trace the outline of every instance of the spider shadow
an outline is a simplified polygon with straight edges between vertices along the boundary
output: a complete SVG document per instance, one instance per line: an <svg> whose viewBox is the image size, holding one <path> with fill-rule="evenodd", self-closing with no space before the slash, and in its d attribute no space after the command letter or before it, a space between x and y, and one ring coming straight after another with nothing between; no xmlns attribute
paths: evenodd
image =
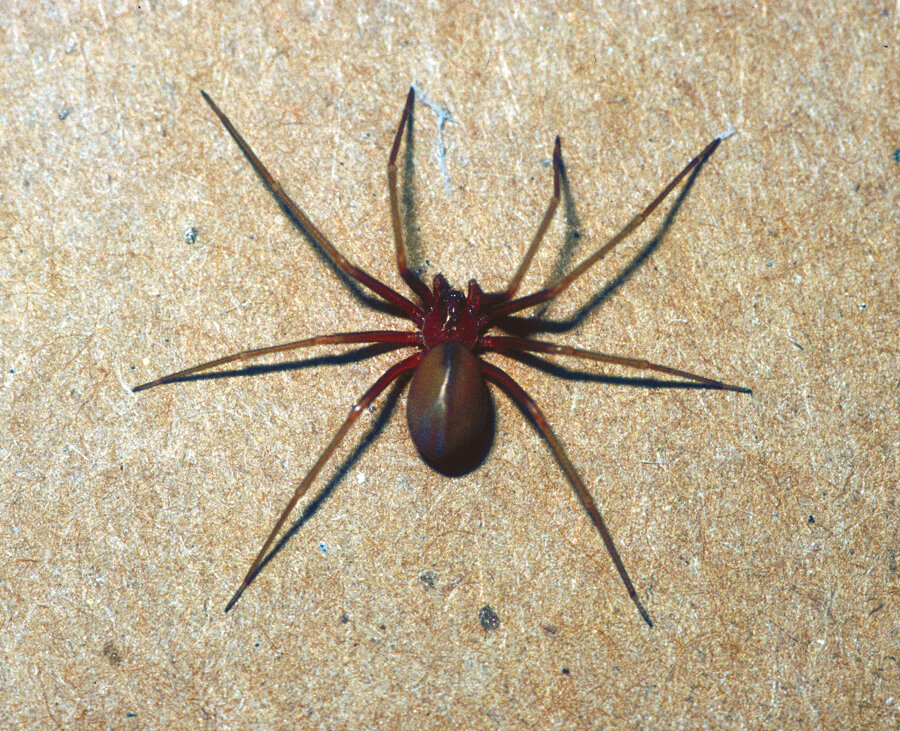
<svg viewBox="0 0 900 731"><path fill-rule="evenodd" d="M711 156L708 152L690 173L670 207L661 225L650 240L644 244L618 274L611 279L603 288L569 317L559 320L547 319L546 313L556 299L551 300L538 309L533 315L522 317L511 316L503 319L498 325L504 331L522 337L543 333L566 333L578 328L636 274L645 264L661 245L696 181L698 175ZM566 222L565 243L557 257L548 286L562 278L571 265L575 249L582 238L581 226L564 163L561 167L561 186Z"/></svg>
<svg viewBox="0 0 900 731"><path fill-rule="evenodd" d="M565 231L563 244L556 258L550 273L546 278L542 288L548 288L563 278L568 270L572 267L572 263L582 238L582 225L577 212L564 158L560 155L560 184L562 199ZM533 320L543 320L553 301L540 305L529 318Z"/></svg>
<svg viewBox="0 0 900 731"><path fill-rule="evenodd" d="M565 366L535 354L522 351L507 351L503 354L511 360L515 360L529 367L561 380L573 382L600 383L604 384L644 388L690 390L731 390L716 385L684 380L666 380L654 377L614 376L602 373L596 373Z"/></svg>

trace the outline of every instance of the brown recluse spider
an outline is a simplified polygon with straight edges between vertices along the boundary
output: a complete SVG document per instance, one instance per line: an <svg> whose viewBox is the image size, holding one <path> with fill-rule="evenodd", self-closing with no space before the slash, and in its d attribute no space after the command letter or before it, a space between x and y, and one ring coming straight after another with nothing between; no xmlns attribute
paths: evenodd
<svg viewBox="0 0 900 731"><path fill-rule="evenodd" d="M709 157L727 134L714 139L674 177L657 197L610 240L555 284L523 297L515 296L560 202L561 142L557 136L553 152L553 192L535 236L506 290L486 295L472 278L467 293L451 288L444 275L435 275L431 290L407 264L399 211L396 158L414 100L414 89L410 89L388 159L388 176L391 216L399 274L420 302L416 304L347 260L289 197L226 116L203 90L202 96L282 206L345 275L377 294L417 326L412 332L391 330L336 333L240 352L173 373L132 389L136 392L187 377L227 363L311 346L337 344L386 344L416 348L416 352L390 367L359 399L320 456L295 490L225 610L229 611L257 575L285 521L361 413L393 382L412 371L407 407L407 420L412 440L425 461L442 474L459 475L476 467L488 453L493 413L486 380L501 388L532 420L543 435L599 533L625 587L645 623L654 626L633 585L596 504L535 401L506 372L480 358L483 353L516 354L526 352L568 356L667 374L712 388L751 393L748 389L640 359L618 356L520 337L487 334L493 327L501 327L505 317L549 301L558 296L644 222L647 217L692 170Z"/></svg>

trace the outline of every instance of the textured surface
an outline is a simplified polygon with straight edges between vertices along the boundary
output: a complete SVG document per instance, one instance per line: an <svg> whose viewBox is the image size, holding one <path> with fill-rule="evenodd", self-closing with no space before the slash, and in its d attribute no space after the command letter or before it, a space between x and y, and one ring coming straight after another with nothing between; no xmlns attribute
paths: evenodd
<svg viewBox="0 0 900 731"><path fill-rule="evenodd" d="M845 726L898 724L898 290L898 27L894 4L728 5L541 4L478 14L467 5L346 3L233 3L210 15L193 4L99 2L72 7L6 2L2 14L0 332L0 706L22 726L400 727ZM754 396L684 388L651 388L635 380L556 378L507 360L508 369L541 404L600 505L656 627L649 631L634 610L599 540L547 449L518 412L498 396L497 439L487 463L468 477L448 480L423 466L407 436L401 400L380 399L317 485L334 488L227 617L222 609L292 489L358 396L397 356L201 381L131 395L134 384L224 353L329 331L391 326L392 318L364 306L290 225L199 96L209 90L303 207L349 257L395 287L384 165L406 89L418 85L414 155L414 256L427 272L496 289L512 274L550 196L552 141L561 134L570 192L525 287L544 284L600 245L714 135L737 128L702 170L661 241L664 212L545 313L574 326L547 338L634 355L746 385Z"/></svg>

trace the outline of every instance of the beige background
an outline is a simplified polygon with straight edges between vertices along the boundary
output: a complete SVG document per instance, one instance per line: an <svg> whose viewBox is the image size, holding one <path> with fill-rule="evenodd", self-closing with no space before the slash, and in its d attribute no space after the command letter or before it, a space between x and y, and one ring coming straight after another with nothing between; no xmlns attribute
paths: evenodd
<svg viewBox="0 0 900 731"><path fill-rule="evenodd" d="M0 406L0 659L3 726L407 728L896 726L900 722L897 493L898 465L898 23L893 3L675 4L538 4L473 11L467 3L231 3L213 10L195 3L10 4L2 10ZM180 384L132 396L131 385L239 349L337 330L396 326L399 321L362 305L291 226L198 95L210 91L311 216L350 258L396 287L384 166L408 85L417 89L413 190L424 271L498 288L512 275L550 194L552 139L560 133L571 191L568 227L560 214L525 286L534 289L554 277L568 236L568 268L599 246L714 135L736 128L699 175L661 242L662 214L547 311L550 320L578 317L577 327L547 338L635 355L747 385L752 396L616 380L560 379L495 356L541 404L603 510L656 628L641 623L599 539L545 445L504 397L498 397L498 434L488 462L468 477L448 480L421 464L406 434L402 396L384 424L367 412L316 488L345 466L332 492L226 617L222 610L292 489L357 398L398 356ZM619 287L609 288L648 244L654 249ZM443 126L446 174L439 161L439 109L453 117ZM500 627L483 630L478 610L489 604Z"/></svg>

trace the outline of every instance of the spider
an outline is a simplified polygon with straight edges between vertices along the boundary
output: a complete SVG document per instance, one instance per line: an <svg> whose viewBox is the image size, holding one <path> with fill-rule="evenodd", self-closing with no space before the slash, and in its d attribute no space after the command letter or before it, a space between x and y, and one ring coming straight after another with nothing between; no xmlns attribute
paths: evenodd
<svg viewBox="0 0 900 731"><path fill-rule="evenodd" d="M391 216L398 273L417 299L413 301L347 260L289 197L227 117L204 90L201 95L286 212L331 259L341 272L376 294L416 326L411 331L389 330L335 333L236 353L188 368L135 387L134 393L182 379L225 364L313 346L340 344L382 344L416 351L389 368L354 404L351 411L294 492L225 609L228 613L270 557L269 551L292 511L363 411L399 378L411 376L406 412L410 436L423 460L441 474L456 476L474 469L486 456L492 437L493 407L486 384L490 382L505 392L530 418L547 443L594 524L633 603L648 626L654 625L640 600L599 509L537 404L509 374L479 357L488 351L510 356L527 352L564 356L662 373L713 388L750 394L749 389L647 361L509 335L489 334L494 329L505 329L510 315L546 303L558 296L642 224L651 213L691 171L707 159L727 135L715 138L668 183L661 193L612 238L557 283L526 296L515 296L560 203L561 141L557 135L553 150L553 193L526 254L505 290L486 294L473 278L466 293L452 287L441 273L435 276L430 289L407 263L398 199L397 158L404 130L411 117L415 90L410 88L393 143L387 165Z"/></svg>

